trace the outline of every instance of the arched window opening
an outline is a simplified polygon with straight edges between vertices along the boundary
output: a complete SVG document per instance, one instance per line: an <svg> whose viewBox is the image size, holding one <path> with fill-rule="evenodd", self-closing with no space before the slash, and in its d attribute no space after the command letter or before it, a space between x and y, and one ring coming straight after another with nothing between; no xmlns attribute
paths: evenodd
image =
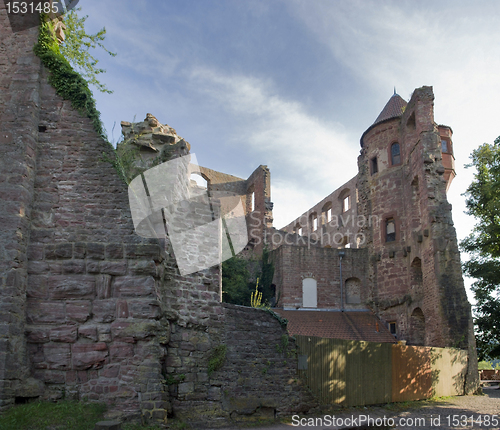
<svg viewBox="0 0 500 430"><path fill-rule="evenodd" d="M312 308L317 308L317 283L315 279L311 278L306 278L302 280L303 298L303 307Z"/></svg>
<svg viewBox="0 0 500 430"><path fill-rule="evenodd" d="M208 182L201 174L197 173L191 173L190 178L191 186L194 186L205 189L208 189Z"/></svg>
<svg viewBox="0 0 500 430"><path fill-rule="evenodd" d="M310 216L310 226L312 230L312 231L316 231L318 228L318 218L316 213L312 213Z"/></svg>
<svg viewBox="0 0 500 430"><path fill-rule="evenodd" d="M349 278L345 281L346 299L347 304L361 304L361 283L360 279L353 277L354 278Z"/></svg>
<svg viewBox="0 0 500 430"><path fill-rule="evenodd" d="M386 221L386 242L391 242L396 240L396 233L395 222L394 218L388 218Z"/></svg>
<svg viewBox="0 0 500 430"><path fill-rule="evenodd" d="M343 199L342 212L346 212L351 209L351 196L349 195Z"/></svg>
<svg viewBox="0 0 500 430"><path fill-rule="evenodd" d="M370 163L371 175L378 173L378 164L377 157L373 157L372 159L371 157Z"/></svg>
<svg viewBox="0 0 500 430"><path fill-rule="evenodd" d="M322 224L324 225L331 222L332 220L332 202L328 202L323 206L322 211L322 217L323 221Z"/></svg>
<svg viewBox="0 0 500 430"><path fill-rule="evenodd" d="M392 166L401 164L400 146L399 143L396 142L391 145L391 164L394 165Z"/></svg>
<svg viewBox="0 0 500 430"><path fill-rule="evenodd" d="M415 257L411 264L410 270L411 282L412 287L417 287L421 285L423 281L423 277L421 259L417 257Z"/></svg>
<svg viewBox="0 0 500 430"><path fill-rule="evenodd" d="M416 307L413 311L410 318L410 336L409 343L413 345L418 345L422 346L425 345L425 318L421 308Z"/></svg>

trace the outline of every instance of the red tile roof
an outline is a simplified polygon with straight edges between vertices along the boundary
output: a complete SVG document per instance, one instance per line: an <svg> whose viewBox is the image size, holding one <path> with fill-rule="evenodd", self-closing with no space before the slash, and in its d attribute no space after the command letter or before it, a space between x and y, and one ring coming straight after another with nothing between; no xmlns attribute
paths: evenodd
<svg viewBox="0 0 500 430"><path fill-rule="evenodd" d="M359 312L319 311L288 310L276 309L272 310L288 320L288 330L291 335L299 335L338 339L359 340L374 342L379 342L392 343L397 342L395 338L372 312Z"/></svg>
<svg viewBox="0 0 500 430"><path fill-rule="evenodd" d="M408 103L401 97L395 93L389 100L373 124L376 124L392 118L400 117L403 113Z"/></svg>

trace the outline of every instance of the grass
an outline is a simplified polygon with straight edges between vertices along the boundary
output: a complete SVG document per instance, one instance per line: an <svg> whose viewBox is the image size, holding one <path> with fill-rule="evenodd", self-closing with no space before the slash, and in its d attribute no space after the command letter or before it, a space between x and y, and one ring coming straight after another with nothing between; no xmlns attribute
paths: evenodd
<svg viewBox="0 0 500 430"><path fill-rule="evenodd" d="M107 408L102 404L79 402L65 400L57 403L45 402L35 402L16 406L9 409L0 416L0 430L46 430L47 428L61 430L71 429L72 430L93 430L97 422L103 420L103 414Z"/></svg>
<svg viewBox="0 0 500 430"><path fill-rule="evenodd" d="M56 403L50 402L34 402L15 406L9 409L0 415L0 430L93 430L97 422L106 420L103 415L106 410L105 405L98 403L81 402L65 400ZM154 425L148 426L144 426L140 424L129 423L125 423L121 425L123 430L161 430L162 428ZM182 429L187 428L181 423L174 423L173 429Z"/></svg>

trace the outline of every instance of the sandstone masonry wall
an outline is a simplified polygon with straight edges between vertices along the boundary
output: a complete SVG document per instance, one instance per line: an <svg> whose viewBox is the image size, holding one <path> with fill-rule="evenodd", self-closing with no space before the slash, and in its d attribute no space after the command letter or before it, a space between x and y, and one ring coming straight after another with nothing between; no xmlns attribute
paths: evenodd
<svg viewBox="0 0 500 430"><path fill-rule="evenodd" d="M170 238L144 239L135 233L129 207L127 186L105 158L114 158L112 148L95 132L89 119L81 116L47 83L47 72L32 51L38 35L37 27L13 35L2 2L0 12L0 189L0 409L30 398L60 399L64 397L106 402L111 416L165 422L167 414L181 414L195 404L203 410L213 406L225 420L238 408L224 406L224 383L236 402L249 394L235 388L222 370L209 376L208 368L211 354L220 345L227 344L229 372L245 373L247 361L239 355L260 341L266 345L247 352L255 362L264 363L276 349L284 334L278 320L252 309L231 310L220 303L221 286L220 267L216 266L185 276L180 275ZM303 403L308 394L290 381L295 374L296 362L292 356L289 363L281 366L269 385L261 369L250 374L251 391L267 399L282 391L286 392L279 406L269 406L265 401L261 406L285 411ZM188 196L189 178L187 174L169 186L173 194ZM188 154L189 145L180 140L166 152L171 159ZM190 420L203 421L196 409L190 412ZM251 319L254 330L246 335L232 336L249 328ZM183 209L180 205L172 216L182 217ZM214 214L201 213L200 217L207 221ZM165 133L158 137L169 143ZM259 406L249 412L260 411Z"/></svg>

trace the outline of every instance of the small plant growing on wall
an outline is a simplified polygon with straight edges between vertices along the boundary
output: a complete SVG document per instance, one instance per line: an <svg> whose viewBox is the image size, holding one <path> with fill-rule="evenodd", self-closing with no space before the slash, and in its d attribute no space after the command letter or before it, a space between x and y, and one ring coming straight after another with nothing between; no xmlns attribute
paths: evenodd
<svg viewBox="0 0 500 430"><path fill-rule="evenodd" d="M214 371L221 369L224 364L227 350L227 345L221 344L216 347L212 350L209 358L208 369L208 373L209 377Z"/></svg>

